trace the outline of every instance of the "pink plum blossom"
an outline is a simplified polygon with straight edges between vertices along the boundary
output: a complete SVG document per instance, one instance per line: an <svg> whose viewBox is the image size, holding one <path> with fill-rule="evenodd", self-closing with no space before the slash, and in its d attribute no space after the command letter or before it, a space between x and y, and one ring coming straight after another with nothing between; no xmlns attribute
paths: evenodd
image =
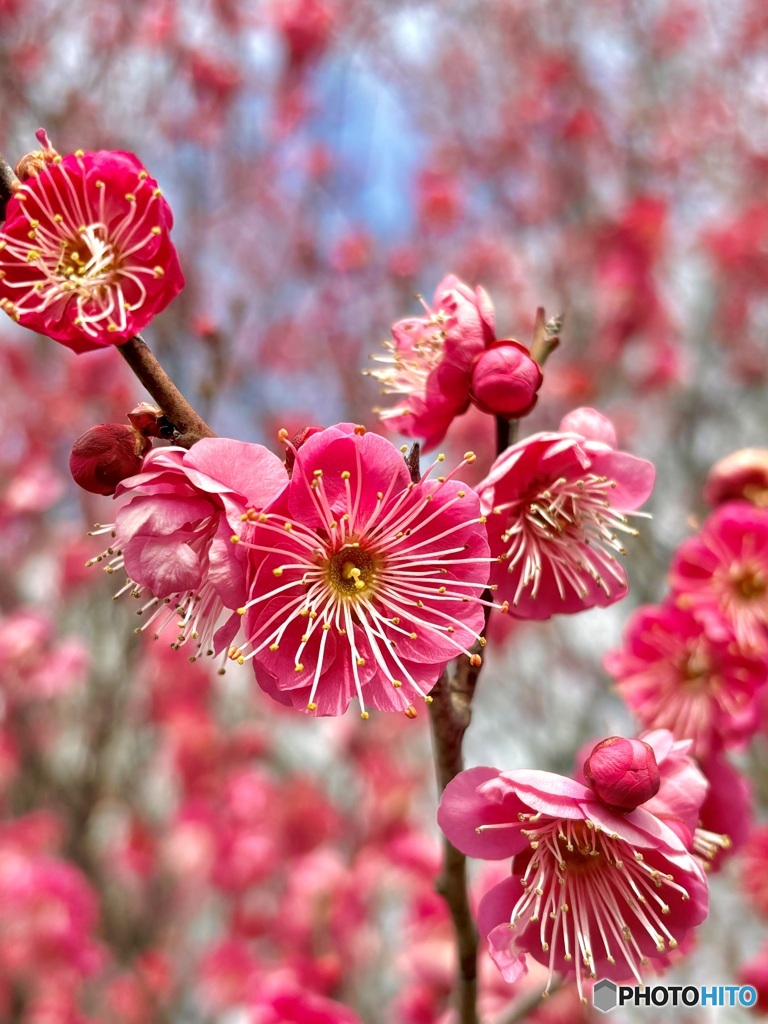
<svg viewBox="0 0 768 1024"><path fill-rule="evenodd" d="M199 651L210 653L229 644L239 625L236 613L216 632L224 609L236 609L243 601L245 591L243 563L230 539L246 508L260 508L274 498L287 483L287 474L279 458L260 445L220 438L203 438L190 450L174 447L156 448L146 456L140 473L121 482L115 497L128 496L128 502L119 510L114 527L103 528L114 534L114 545L103 557L109 557L108 572L124 565L130 580L119 593L130 590L137 595L150 594L140 613L151 612L147 625L160 617L156 635L171 621L181 616L177 645L193 638Z"/></svg>
<svg viewBox="0 0 768 1024"><path fill-rule="evenodd" d="M453 275L447 275L436 288L433 308L426 307L427 316L401 320L392 326L393 341L384 343L390 355L372 357L387 368L369 371L382 385L382 394L405 395L393 408L379 411L382 421L391 429L409 436L423 439L426 448L434 447L445 435L452 420L466 410L470 401L470 388L474 361L495 339L495 314L489 296L480 286L474 291Z"/></svg>
<svg viewBox="0 0 768 1024"><path fill-rule="evenodd" d="M88 652L82 640L73 636L57 643L55 636L55 625L49 616L35 608L22 607L0 620L0 689L4 702L12 706L42 700L49 700L72 690L81 685L86 676L89 664Z"/></svg>
<svg viewBox="0 0 768 1024"><path fill-rule="evenodd" d="M252 513L239 544L247 553L248 601L244 604L246 643L235 653L239 660L252 660L258 684L278 701L322 715L341 714L356 695L365 718L367 703L382 710L408 712L417 698L425 699L448 661L477 643L485 620L481 598L488 576L488 547L476 493L450 476L412 482L402 455L389 441L346 423L310 436L297 451L290 484L262 513Z"/></svg>
<svg viewBox="0 0 768 1024"><path fill-rule="evenodd" d="M712 634L727 638L732 632L741 647L763 652L768 648L768 509L756 507L747 501L733 501L719 506L708 518L698 534L685 540L677 550L670 569L670 580L674 599L678 606L692 611L701 619Z"/></svg>
<svg viewBox="0 0 768 1024"><path fill-rule="evenodd" d="M558 613L576 613L592 606L608 606L626 595L626 574L616 555L625 553L618 533L635 534L635 530L627 525L626 514L634 512L650 495L655 471L650 462L619 451L605 439L612 438L612 424L594 410L579 410L579 423L595 432L588 435L566 432L534 434L511 446L498 458L478 488L488 522L491 551L498 559L491 572L491 582L498 585L499 596L508 601L510 613L519 618L544 620Z"/></svg>
<svg viewBox="0 0 768 1024"><path fill-rule="evenodd" d="M36 330L80 353L123 342L142 330L183 288L184 281L170 233L174 218L158 186L134 155L123 152L79 152L62 158L49 147L43 132L38 136L47 147L38 173L26 179L7 204L5 225L0 233L0 306L23 326Z"/></svg>
<svg viewBox="0 0 768 1024"><path fill-rule="evenodd" d="M461 772L445 789L437 819L448 839L463 853L486 859L513 857L512 876L487 892L479 906L478 923L481 934L488 937L491 955L507 981L513 982L526 972L528 954L549 968L547 991L556 970L575 977L580 996L587 978L642 979L641 968L649 960L664 964L668 956L707 915L708 893L704 872L677 834L643 805L623 814L606 806L591 789L566 777L535 770L503 772L487 766Z"/></svg>
<svg viewBox="0 0 768 1024"><path fill-rule="evenodd" d="M625 629L623 647L607 653L604 663L607 670L617 681L618 692L646 729L668 728L680 739L692 739L694 755L704 757L712 749L744 743L759 726L759 695L766 682L766 661L736 644L725 623L714 634L690 611L668 602L659 606L644 606L633 613Z"/></svg>

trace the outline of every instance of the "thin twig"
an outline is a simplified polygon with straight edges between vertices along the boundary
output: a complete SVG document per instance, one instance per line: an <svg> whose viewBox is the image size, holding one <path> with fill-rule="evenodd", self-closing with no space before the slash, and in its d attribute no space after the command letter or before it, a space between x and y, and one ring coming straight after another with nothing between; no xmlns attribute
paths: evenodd
<svg viewBox="0 0 768 1024"><path fill-rule="evenodd" d="M562 329L564 318L562 314L552 317L548 321L545 317L545 311L543 307L538 307L530 350L531 357L542 367L549 356L560 344L559 334Z"/></svg>
<svg viewBox="0 0 768 1024"><path fill-rule="evenodd" d="M176 431L173 438L174 443L182 447L189 448L197 441L205 437L212 437L216 435L184 397L157 360L141 337L137 335L118 347L118 350L139 380L155 400L166 417L173 425Z"/></svg>

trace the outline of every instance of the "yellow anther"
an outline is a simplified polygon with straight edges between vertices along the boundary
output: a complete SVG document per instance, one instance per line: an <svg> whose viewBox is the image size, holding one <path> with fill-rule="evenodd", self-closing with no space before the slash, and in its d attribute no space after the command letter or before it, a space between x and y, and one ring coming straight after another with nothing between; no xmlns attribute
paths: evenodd
<svg viewBox="0 0 768 1024"><path fill-rule="evenodd" d="M237 535L232 535L230 539L233 544L239 543L241 538Z"/></svg>
<svg viewBox="0 0 768 1024"><path fill-rule="evenodd" d="M424 699L426 704L430 704L433 703L433 697L429 695L426 695Z"/></svg>
<svg viewBox="0 0 768 1024"><path fill-rule="evenodd" d="M295 672L301 672L305 669L302 663L297 663L295 666Z"/></svg>
<svg viewBox="0 0 768 1024"><path fill-rule="evenodd" d="M342 471L341 475L341 479L346 480L350 479L351 475L349 471Z"/></svg>
<svg viewBox="0 0 768 1024"><path fill-rule="evenodd" d="M273 576L278 577L282 576L283 572L283 568L278 567L272 570Z"/></svg>
<svg viewBox="0 0 768 1024"><path fill-rule="evenodd" d="M392 680L392 684L394 688L401 688L403 684L400 680Z"/></svg>
<svg viewBox="0 0 768 1024"><path fill-rule="evenodd" d="M463 460L470 464L474 463L477 457L475 453L471 451L467 451L469 452L464 453Z"/></svg>
<svg viewBox="0 0 768 1024"><path fill-rule="evenodd" d="M360 717L364 720L368 720L370 716L368 712L366 711L362 711Z"/></svg>
<svg viewBox="0 0 768 1024"><path fill-rule="evenodd" d="M315 702L312 702L308 703L307 708L310 711L314 711L317 709L317 705Z"/></svg>
<svg viewBox="0 0 768 1024"><path fill-rule="evenodd" d="M277 652L279 649L279 644L277 643L274 643L268 647L271 652Z"/></svg>

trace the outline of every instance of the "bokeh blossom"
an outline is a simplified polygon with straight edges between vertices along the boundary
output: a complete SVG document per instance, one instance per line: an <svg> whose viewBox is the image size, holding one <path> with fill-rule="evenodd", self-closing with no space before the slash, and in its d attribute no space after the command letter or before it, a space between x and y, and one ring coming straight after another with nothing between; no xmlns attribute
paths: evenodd
<svg viewBox="0 0 768 1024"><path fill-rule="evenodd" d="M704 497L708 504L714 507L729 501L744 499L762 507L768 506L768 449L758 448L745 448L734 451L722 458L711 467L704 485Z"/></svg>
<svg viewBox="0 0 768 1024"><path fill-rule="evenodd" d="M289 487L261 513L252 512L239 541L247 551L248 599L244 606L246 643L233 654L240 660L252 660L259 685L278 701L322 715L341 714L355 695L365 717L367 704L383 710L409 710L417 698L425 698L448 661L479 641L485 615L480 597L488 580L488 546L477 494L450 476L412 482L402 454L388 440L343 423L310 436L297 451Z"/></svg>
<svg viewBox="0 0 768 1024"><path fill-rule="evenodd" d="M741 647L761 652L768 648L768 509L757 507L746 501L732 501L719 506L706 521L698 534L685 540L677 550L670 569L670 580L674 601L682 608L691 610L703 621L711 633L727 638L732 633Z"/></svg>
<svg viewBox="0 0 768 1024"><path fill-rule="evenodd" d="M138 333L181 291L184 281L176 252L170 238L173 216L156 183L133 154L118 151L80 152L62 158L53 154L36 175L25 180L7 204L5 225L0 233L0 306L19 323L53 339L80 353L119 343Z"/></svg>
<svg viewBox="0 0 768 1024"><path fill-rule="evenodd" d="M606 669L617 680L617 690L645 728L669 728L678 739L692 739L695 756L704 757L712 750L743 743L755 732L759 723L759 694L766 682L766 660L739 647L727 628L713 635L692 612L668 602L658 606L644 606L633 613L626 625L622 647L607 653L604 662Z"/></svg>
<svg viewBox="0 0 768 1024"><path fill-rule="evenodd" d="M642 979L641 968L654 959L660 967L707 914L708 894L704 871L674 830L642 805L624 814L605 805L592 790L571 779L540 770L502 772L486 766L461 772L445 789L437 819L448 839L463 853L488 860L514 857L511 877L492 888L479 904L478 923L481 934L488 937L491 955L507 981L513 982L526 972L528 954L549 968L548 991L555 970L575 977L580 997L587 978Z"/></svg>
<svg viewBox="0 0 768 1024"><path fill-rule="evenodd" d="M145 599L140 612L147 615L146 626L157 620L156 635L179 616L177 645L191 638L201 652L212 653L229 644L240 623L234 610L223 624L220 620L226 609L238 609L245 596L243 561L229 540L246 507L260 508L273 499L287 482L287 474L279 458L260 445L220 438L203 438L189 450L174 447L156 448L146 456L140 473L121 482L115 496L129 499L117 513L115 525L101 529L114 535L113 545L99 558L107 560L108 572L124 567L130 580L122 589Z"/></svg>
<svg viewBox="0 0 768 1024"><path fill-rule="evenodd" d="M562 423L560 432L534 434L511 446L498 458L478 488L486 515L492 552L500 561L492 568L491 581L498 585L499 596L509 602L510 614L520 618L542 620L558 613L574 613L595 606L606 606L624 597L627 586L626 574L617 556L625 553L619 534L632 535L637 532L627 524L626 514L634 512L650 496L655 471L652 463L617 450L611 422L594 410L576 410ZM571 421L588 434L572 432Z"/></svg>

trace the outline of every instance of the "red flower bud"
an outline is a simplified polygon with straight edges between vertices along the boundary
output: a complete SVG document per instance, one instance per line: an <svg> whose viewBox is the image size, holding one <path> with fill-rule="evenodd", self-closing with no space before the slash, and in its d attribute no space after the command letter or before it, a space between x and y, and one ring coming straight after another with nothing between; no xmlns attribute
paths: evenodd
<svg viewBox="0 0 768 1024"><path fill-rule="evenodd" d="M704 486L704 498L710 506L717 506L730 500L746 500L762 507L768 507L768 449L748 448L735 451L717 462L710 470Z"/></svg>
<svg viewBox="0 0 768 1024"><path fill-rule="evenodd" d="M76 483L89 492L106 495L113 494L118 483L140 471L143 457L151 447L151 440L142 436L134 427L124 424L108 423L94 426L75 441L70 456L70 471Z"/></svg>
<svg viewBox="0 0 768 1024"><path fill-rule="evenodd" d="M493 344L477 357L472 374L470 393L471 400L481 411L510 418L521 417L528 414L536 404L538 391L543 379L542 370L524 346L515 340L504 340Z"/></svg>
<svg viewBox="0 0 768 1024"><path fill-rule="evenodd" d="M135 429L145 438L161 436L161 421L163 415L160 409L146 402L141 402L128 414L128 418Z"/></svg>
<svg viewBox="0 0 768 1024"><path fill-rule="evenodd" d="M284 462L288 476L291 477L295 462L296 451L313 435L323 430L321 426L307 426L296 433L292 439L288 442L288 435L287 431L281 430L279 433L280 440L285 444L286 450L286 456Z"/></svg>
<svg viewBox="0 0 768 1024"><path fill-rule="evenodd" d="M615 736L604 740L597 744L583 766L585 780L600 800L610 808L619 811L631 811L657 794L660 786L660 775L653 749L644 741L637 739L631 740Z"/></svg>

